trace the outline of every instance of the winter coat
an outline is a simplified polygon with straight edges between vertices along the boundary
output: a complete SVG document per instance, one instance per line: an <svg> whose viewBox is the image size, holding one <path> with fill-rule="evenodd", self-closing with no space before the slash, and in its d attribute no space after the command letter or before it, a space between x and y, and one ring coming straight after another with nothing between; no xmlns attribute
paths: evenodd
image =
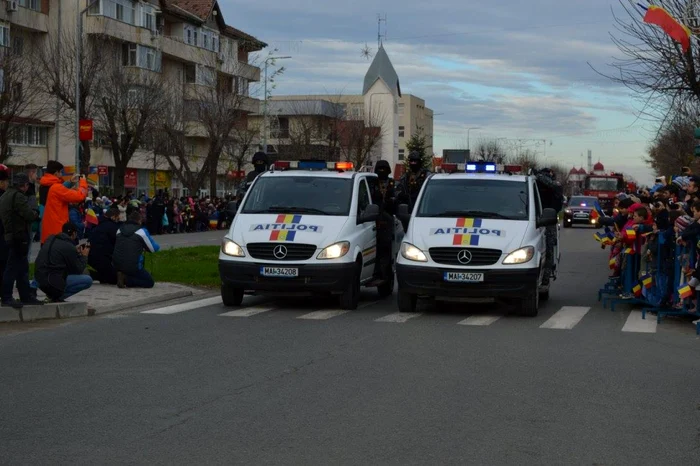
<svg viewBox="0 0 700 466"><path fill-rule="evenodd" d="M82 275L87 266L87 258L79 254L73 241L68 235L61 233L47 238L47 242L41 248L35 262L35 278L41 290L49 297L53 299L58 299L64 294L67 275Z"/></svg>
<svg viewBox="0 0 700 466"><path fill-rule="evenodd" d="M113 257L113 263L117 271L123 272L127 274L134 274L143 269L144 258L142 254L146 251L151 252L156 252L160 250L160 246L156 243L150 235L147 229L138 224L132 222L128 222L119 228L117 234Z"/></svg>
<svg viewBox="0 0 700 466"><path fill-rule="evenodd" d="M7 243L18 242L29 244L29 228L32 222L38 218L38 213L30 208L26 195L14 187L10 187L0 198L0 221L2 221L4 232L4 238Z"/></svg>
<svg viewBox="0 0 700 466"><path fill-rule="evenodd" d="M79 189L75 190L65 187L61 178L51 174L45 174L40 181L40 202L45 203L41 227L41 241L43 245L50 236L62 233L63 225L69 221L69 205L83 202L87 196L88 188L87 180L81 178L79 182Z"/></svg>
<svg viewBox="0 0 700 466"><path fill-rule="evenodd" d="M91 231L90 236L91 249L88 259L88 264L97 270L104 266L111 266L116 243L117 233L121 225L113 221L107 217L103 217L99 224Z"/></svg>

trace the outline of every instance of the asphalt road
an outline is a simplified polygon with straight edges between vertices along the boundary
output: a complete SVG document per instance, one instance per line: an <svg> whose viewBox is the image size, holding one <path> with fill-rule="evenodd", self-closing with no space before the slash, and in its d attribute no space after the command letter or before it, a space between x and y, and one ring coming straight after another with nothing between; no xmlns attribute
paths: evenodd
<svg viewBox="0 0 700 466"><path fill-rule="evenodd" d="M219 304L165 314L130 312L54 325L0 330L0 463L7 464L478 464L687 465L700 463L700 342L688 321L668 319L651 331L635 319L638 312L622 306L614 313L597 305L596 291L607 275L607 259L593 241L590 230L562 230L563 270L552 290L551 299L534 319L511 316L500 305L422 305L419 315L399 323L394 300L378 301L374 290L365 291L362 310L340 314L309 314L318 310L333 310L332 303L288 300L273 302L250 296L235 318Z"/></svg>
<svg viewBox="0 0 700 466"><path fill-rule="evenodd" d="M197 246L211 245L215 246L220 245L221 241L227 230L220 230L218 231L209 231L205 232L161 235L154 236L155 241L164 249ZM34 262L39 251L40 247L39 243L33 243L30 253L30 263Z"/></svg>

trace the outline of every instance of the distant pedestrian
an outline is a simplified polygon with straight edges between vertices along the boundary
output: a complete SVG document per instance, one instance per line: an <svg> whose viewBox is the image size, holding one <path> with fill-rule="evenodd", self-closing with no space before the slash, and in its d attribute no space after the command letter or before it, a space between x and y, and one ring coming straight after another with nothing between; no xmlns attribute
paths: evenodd
<svg viewBox="0 0 700 466"><path fill-rule="evenodd" d="M96 271L90 275L94 278L92 279L104 284L117 284L117 273L113 263L113 255L116 243L117 233L120 227L119 218L119 210L116 206L112 206L102 218L98 226L91 231L90 242L92 247L88 259L88 264Z"/></svg>
<svg viewBox="0 0 700 466"><path fill-rule="evenodd" d="M40 181L40 202L45 205L44 213L41 226L41 240L43 245L49 236L61 234L63 225L69 222L69 205L72 203L80 203L84 201L87 196L88 186L86 179L83 177L78 177L79 186L77 190L68 188L63 185L63 179L59 176L64 168L62 164L56 161L49 161L47 165L47 171L42 177Z"/></svg>

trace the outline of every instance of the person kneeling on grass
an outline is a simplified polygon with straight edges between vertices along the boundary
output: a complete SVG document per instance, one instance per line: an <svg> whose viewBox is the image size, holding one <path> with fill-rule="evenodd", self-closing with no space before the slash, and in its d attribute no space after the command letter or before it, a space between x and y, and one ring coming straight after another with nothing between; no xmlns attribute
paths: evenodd
<svg viewBox="0 0 700 466"><path fill-rule="evenodd" d="M89 243L76 246L79 229L77 225L69 222L63 225L62 233L50 236L40 250L35 262L35 276L40 288L47 296L48 300L55 302L62 302L67 298L91 287L93 283L92 277L84 274L87 267L87 260L90 250Z"/></svg>
<svg viewBox="0 0 700 466"><path fill-rule="evenodd" d="M143 218L139 212L134 211L129 216L126 224L122 225L117 233L116 242L113 257L113 262L116 269L119 288L131 287L136 288L154 288L154 280L150 274L144 267L144 252L148 251L152 253L159 251L160 247L153 239L146 228L142 226Z"/></svg>

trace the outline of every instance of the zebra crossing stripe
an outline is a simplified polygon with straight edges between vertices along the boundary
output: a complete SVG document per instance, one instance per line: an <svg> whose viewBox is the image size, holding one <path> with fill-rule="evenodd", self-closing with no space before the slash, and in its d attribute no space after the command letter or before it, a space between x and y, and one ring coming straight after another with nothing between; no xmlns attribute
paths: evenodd
<svg viewBox="0 0 700 466"><path fill-rule="evenodd" d="M647 314L647 319L642 319L642 315L640 311L632 310L621 332L636 333L656 333L657 327L657 319Z"/></svg>
<svg viewBox="0 0 700 466"><path fill-rule="evenodd" d="M323 310L321 311L317 311L310 313L297 317L297 319L310 320L327 320L344 314L349 311L335 310Z"/></svg>
<svg viewBox="0 0 700 466"><path fill-rule="evenodd" d="M471 316L457 323L459 325L474 326L486 326L490 325L500 319L503 316L485 315L477 315L475 316Z"/></svg>
<svg viewBox="0 0 700 466"><path fill-rule="evenodd" d="M564 306L539 327L545 329L559 329L570 330L574 328L590 310L590 307L584 307Z"/></svg>
<svg viewBox="0 0 700 466"><path fill-rule="evenodd" d="M184 303L141 312L143 314L149 314L166 315L179 313L189 311L195 309L222 304L222 298L218 296L214 297L185 303Z"/></svg>
<svg viewBox="0 0 700 466"><path fill-rule="evenodd" d="M242 317L240 318L250 317L256 315L276 309L276 307L261 307L255 306L253 307L246 308L219 314L220 317Z"/></svg>
<svg viewBox="0 0 700 466"><path fill-rule="evenodd" d="M394 313L375 320L375 322L401 323L404 323L413 318L419 317L423 313L412 313L401 312L397 313Z"/></svg>

